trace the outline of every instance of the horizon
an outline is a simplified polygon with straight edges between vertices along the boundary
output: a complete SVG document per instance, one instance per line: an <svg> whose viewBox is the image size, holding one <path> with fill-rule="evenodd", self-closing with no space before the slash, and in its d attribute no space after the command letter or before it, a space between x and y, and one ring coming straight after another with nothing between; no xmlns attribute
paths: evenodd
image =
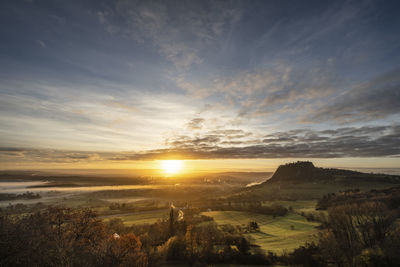
<svg viewBox="0 0 400 267"><path fill-rule="evenodd" d="M108 177L108 176L123 177L143 177L166 178L171 177L178 178L193 177L205 175L209 175L235 173L275 173L279 166L297 162L298 161L285 161L274 167L254 168L232 168L231 166L227 166L224 168L212 168L194 169L186 165L187 163L183 160L183 169L176 173L168 174L157 164L153 164L153 168L143 169L128 168L124 169L119 167L113 168L88 168L84 169L74 168L23 168L15 169L11 168L7 169L0 169L0 172L5 173L12 172L37 172L38 175L68 175ZM386 167L380 168L368 167L326 165L317 165L312 161L311 161L316 168L335 169L339 169L356 171L364 173L378 173L392 175L400 175L400 167Z"/></svg>

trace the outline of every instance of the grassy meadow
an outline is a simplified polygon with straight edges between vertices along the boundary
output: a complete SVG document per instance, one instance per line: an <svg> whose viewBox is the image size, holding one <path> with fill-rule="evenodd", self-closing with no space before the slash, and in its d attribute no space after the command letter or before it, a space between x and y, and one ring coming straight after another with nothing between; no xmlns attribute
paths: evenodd
<svg viewBox="0 0 400 267"><path fill-rule="evenodd" d="M260 228L258 232L246 234L254 243L256 245L267 251L271 251L281 255L285 251L289 252L298 247L306 243L315 239L315 234L318 232L316 228L319 224L315 222L308 222L304 217L299 214L302 212L315 212L315 201L273 201L265 203L269 205L273 203L293 208L293 211L284 216L273 216L241 211L214 211L204 212L201 214L212 217L218 225L230 224L233 225L245 226L250 221L256 221Z"/></svg>
<svg viewBox="0 0 400 267"><path fill-rule="evenodd" d="M135 224L139 225L146 224L151 224L155 222L160 219L164 219L168 218L169 213L169 209L163 209L159 210L141 211L138 212L120 213L112 215L106 215L100 216L101 219L106 222L110 221L112 219L118 218L122 220L122 221L126 226L130 226Z"/></svg>

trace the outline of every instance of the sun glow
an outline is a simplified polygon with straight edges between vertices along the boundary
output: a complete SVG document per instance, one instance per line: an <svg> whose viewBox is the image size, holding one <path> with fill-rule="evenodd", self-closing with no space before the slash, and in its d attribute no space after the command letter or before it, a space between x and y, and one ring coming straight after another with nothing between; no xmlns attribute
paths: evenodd
<svg viewBox="0 0 400 267"><path fill-rule="evenodd" d="M161 167L164 171L165 173L170 174L175 174L182 170L183 162L180 160L164 160L162 161L161 162Z"/></svg>

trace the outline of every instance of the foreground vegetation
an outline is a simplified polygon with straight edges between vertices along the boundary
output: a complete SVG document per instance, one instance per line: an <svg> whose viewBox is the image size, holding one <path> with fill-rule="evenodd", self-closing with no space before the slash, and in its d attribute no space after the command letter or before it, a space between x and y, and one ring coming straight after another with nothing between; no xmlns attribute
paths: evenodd
<svg viewBox="0 0 400 267"><path fill-rule="evenodd" d="M244 264L316 266L398 266L400 245L399 207L396 203L398 187L390 190L373 191L369 193L380 197L376 199L367 199L365 194L354 195L346 201L333 201L325 212L319 212L311 220L305 211L309 211L308 202L293 203L296 208L288 208L289 213L282 217L242 211L203 211L194 207L188 207L184 209L173 208L161 211L163 216L154 223L138 224L131 224L117 217L101 218L91 209L75 209L59 207L49 207L23 214L11 214L4 209L0 217L0 266L151 266L189 264L201 265L212 264ZM278 251L284 247L287 251Z"/></svg>
<svg viewBox="0 0 400 267"><path fill-rule="evenodd" d="M160 220L153 224L125 226L120 219L113 219L104 224L91 209L82 210L54 207L50 207L45 210L22 216L12 216L3 214L0 218L0 265L7 266L154 266L165 264L205 262L212 263L271 263L262 253L250 253L250 242L236 229L222 230L212 223L200 225L204 222L211 222L212 218L199 215L197 210L187 210L184 220L180 219L177 211L171 208L169 218L165 220Z"/></svg>
<svg viewBox="0 0 400 267"><path fill-rule="evenodd" d="M314 177L312 181L290 181L289 176L280 175L289 181L282 183L276 181L245 189L239 185L217 185L221 181L219 177L212 182L202 178L198 184L173 184L151 187L139 187L132 189L85 192L61 192L5 194L0 210L0 266L170 266L240 264L255 265L336 266L398 266L400 249L399 202L400 187L392 187L396 180L391 176L379 184L375 175L369 176L373 181L361 182L362 175L355 172L349 181L337 176L337 170L315 170L326 174L326 181L319 181ZM291 164L288 171L292 172L294 167L314 172L314 168L308 164ZM297 175L297 180L308 176ZM68 178L63 178L63 182L68 182Z"/></svg>

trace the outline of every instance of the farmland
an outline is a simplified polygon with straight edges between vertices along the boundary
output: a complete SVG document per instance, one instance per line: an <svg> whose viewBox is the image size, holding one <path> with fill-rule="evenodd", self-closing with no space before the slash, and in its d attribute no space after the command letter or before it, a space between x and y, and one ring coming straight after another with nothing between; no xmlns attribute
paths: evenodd
<svg viewBox="0 0 400 267"><path fill-rule="evenodd" d="M294 211L282 217L274 217L272 216L240 211L214 211L204 212L201 214L213 217L218 225L222 225L227 224L243 226L245 225L250 221L256 221L260 228L258 232L246 234L254 244L259 246L266 251L272 251L281 255L285 251L290 251L304 244L305 242L314 240L317 232L316 226L319 224L314 222L308 222L302 215L295 213L298 212L305 211L312 212L315 202L311 201L286 201L281 203L281 205L291 205L294 209Z"/></svg>
<svg viewBox="0 0 400 267"><path fill-rule="evenodd" d="M117 218L121 219L126 226L130 226L134 224L151 224L155 222L160 219L164 219L167 218L169 210L167 209L159 209L161 210L156 210L144 211L129 213L122 213L111 215L105 215L100 217L104 221L106 222L112 219Z"/></svg>

